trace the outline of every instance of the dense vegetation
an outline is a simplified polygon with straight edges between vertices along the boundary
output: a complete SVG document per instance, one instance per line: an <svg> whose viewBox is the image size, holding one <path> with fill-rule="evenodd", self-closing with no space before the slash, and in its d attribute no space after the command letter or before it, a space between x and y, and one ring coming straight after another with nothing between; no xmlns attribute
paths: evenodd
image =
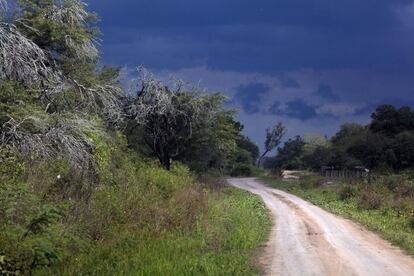
<svg viewBox="0 0 414 276"><path fill-rule="evenodd" d="M251 260L254 251L264 240L270 227L266 209L259 199L239 190L197 183L185 166L174 163L169 172L162 168L154 161L143 161L127 148L120 134L119 141L102 141L96 152L102 171L92 176L86 172L73 169L66 160L40 163L36 161L17 159L12 155L3 156L1 169L0 214L2 220L0 226L1 274L32 273L43 275L128 275L132 274L211 275L249 275L257 273Z"/></svg>
<svg viewBox="0 0 414 276"><path fill-rule="evenodd" d="M79 0L18 0L9 11L5 0L0 1L0 274L89 274L102 275L125 274L233 274L253 274L254 270L249 260L253 249L261 243L269 227L266 211L258 199L232 189L199 183L194 176L209 171L217 174L250 175L259 154L257 146L241 134L243 126L234 120L234 111L224 108L225 97L218 93L212 93L180 81L161 81L143 68L138 69L133 92L126 93L120 84L120 68L100 65L96 44L100 34L95 24L97 16L87 11L84 3Z"/></svg>
<svg viewBox="0 0 414 276"><path fill-rule="evenodd" d="M268 168L281 168L318 170L323 166L333 166L337 168L351 168L357 166L363 166L378 172L398 172L413 169L414 163L414 111L407 107L396 108L390 105L380 105L372 115L372 121L367 126L351 123L343 125L340 129L332 138L328 139L320 135L313 135L302 137L297 136L287 141L284 146L279 149L276 156L265 160L264 166Z"/></svg>
<svg viewBox="0 0 414 276"><path fill-rule="evenodd" d="M407 176L399 175L401 176L390 176L378 178L373 183L369 184L362 182L355 182L351 183L342 181L328 180L320 177L310 176L305 177L298 181L289 182L271 177L265 177L264 181L277 188L282 189L299 196L329 211L354 220L377 232L387 239L404 249L410 254L414 256L414 182L409 180Z"/></svg>

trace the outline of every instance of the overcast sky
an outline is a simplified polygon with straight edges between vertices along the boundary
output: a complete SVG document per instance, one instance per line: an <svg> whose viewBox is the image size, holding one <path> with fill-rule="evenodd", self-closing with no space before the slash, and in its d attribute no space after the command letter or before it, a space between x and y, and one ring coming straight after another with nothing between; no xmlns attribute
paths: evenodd
<svg viewBox="0 0 414 276"><path fill-rule="evenodd" d="M240 108L239 119L245 126L245 133L261 146L265 128L280 120L288 126L288 136L300 134L317 133L333 135L341 124L348 121L366 123L377 105L383 103L414 106L414 1L402 0L346 0L341 1L323 0L119 0L88 0L89 8L101 16L100 27L104 35L101 47L103 51L103 62L124 66L128 71L139 65L143 65L160 76L173 75L192 82L200 82L205 88L224 92L230 99L230 104Z"/></svg>

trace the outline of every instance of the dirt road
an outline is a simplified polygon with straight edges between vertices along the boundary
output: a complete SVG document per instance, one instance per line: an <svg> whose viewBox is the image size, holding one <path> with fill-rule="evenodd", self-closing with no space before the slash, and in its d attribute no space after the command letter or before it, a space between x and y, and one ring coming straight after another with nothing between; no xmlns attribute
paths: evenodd
<svg viewBox="0 0 414 276"><path fill-rule="evenodd" d="M229 183L234 186L258 195L262 198L270 211L275 222L267 245L264 253L260 260L264 267L266 275L374 275L414 275L414 258L407 256L400 250L378 236L355 223L327 212L318 207L295 196L279 190L266 187L251 177L242 179L228 179Z"/></svg>

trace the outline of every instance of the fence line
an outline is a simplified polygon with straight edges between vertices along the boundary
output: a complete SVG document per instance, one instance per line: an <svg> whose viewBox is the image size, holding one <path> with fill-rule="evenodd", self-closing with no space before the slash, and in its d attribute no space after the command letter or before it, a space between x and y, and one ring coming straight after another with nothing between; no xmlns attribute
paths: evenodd
<svg viewBox="0 0 414 276"><path fill-rule="evenodd" d="M348 169L335 169L331 168L327 167L329 168L322 168L320 172L320 175L325 177L334 178L356 179L371 179L371 175L369 171L368 171L357 169L352 170Z"/></svg>

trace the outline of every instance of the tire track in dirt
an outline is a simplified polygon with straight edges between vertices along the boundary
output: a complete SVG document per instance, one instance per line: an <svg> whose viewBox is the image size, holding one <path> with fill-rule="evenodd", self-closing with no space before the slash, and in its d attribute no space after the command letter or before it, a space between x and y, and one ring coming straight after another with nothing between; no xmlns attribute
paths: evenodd
<svg viewBox="0 0 414 276"><path fill-rule="evenodd" d="M285 197L279 194L272 192L275 197L293 209L297 216L299 216L302 221L304 225L306 230L304 235L308 236L307 238L318 256L320 260L330 260L330 262L322 262L323 267L323 271L325 275L355 275L355 272L352 271L351 267L345 264L338 255L335 248L326 240L325 235L323 231L315 221L310 217L300 208L292 202Z"/></svg>
<svg viewBox="0 0 414 276"><path fill-rule="evenodd" d="M329 213L316 206L285 192L267 187L252 178L243 179L228 179L229 183L234 186L251 192L260 196L263 200L271 213L274 224L270 236L260 260L265 270L265 275L414 275L414 258L405 255L402 251L383 240L375 234L366 230L362 226Z"/></svg>

